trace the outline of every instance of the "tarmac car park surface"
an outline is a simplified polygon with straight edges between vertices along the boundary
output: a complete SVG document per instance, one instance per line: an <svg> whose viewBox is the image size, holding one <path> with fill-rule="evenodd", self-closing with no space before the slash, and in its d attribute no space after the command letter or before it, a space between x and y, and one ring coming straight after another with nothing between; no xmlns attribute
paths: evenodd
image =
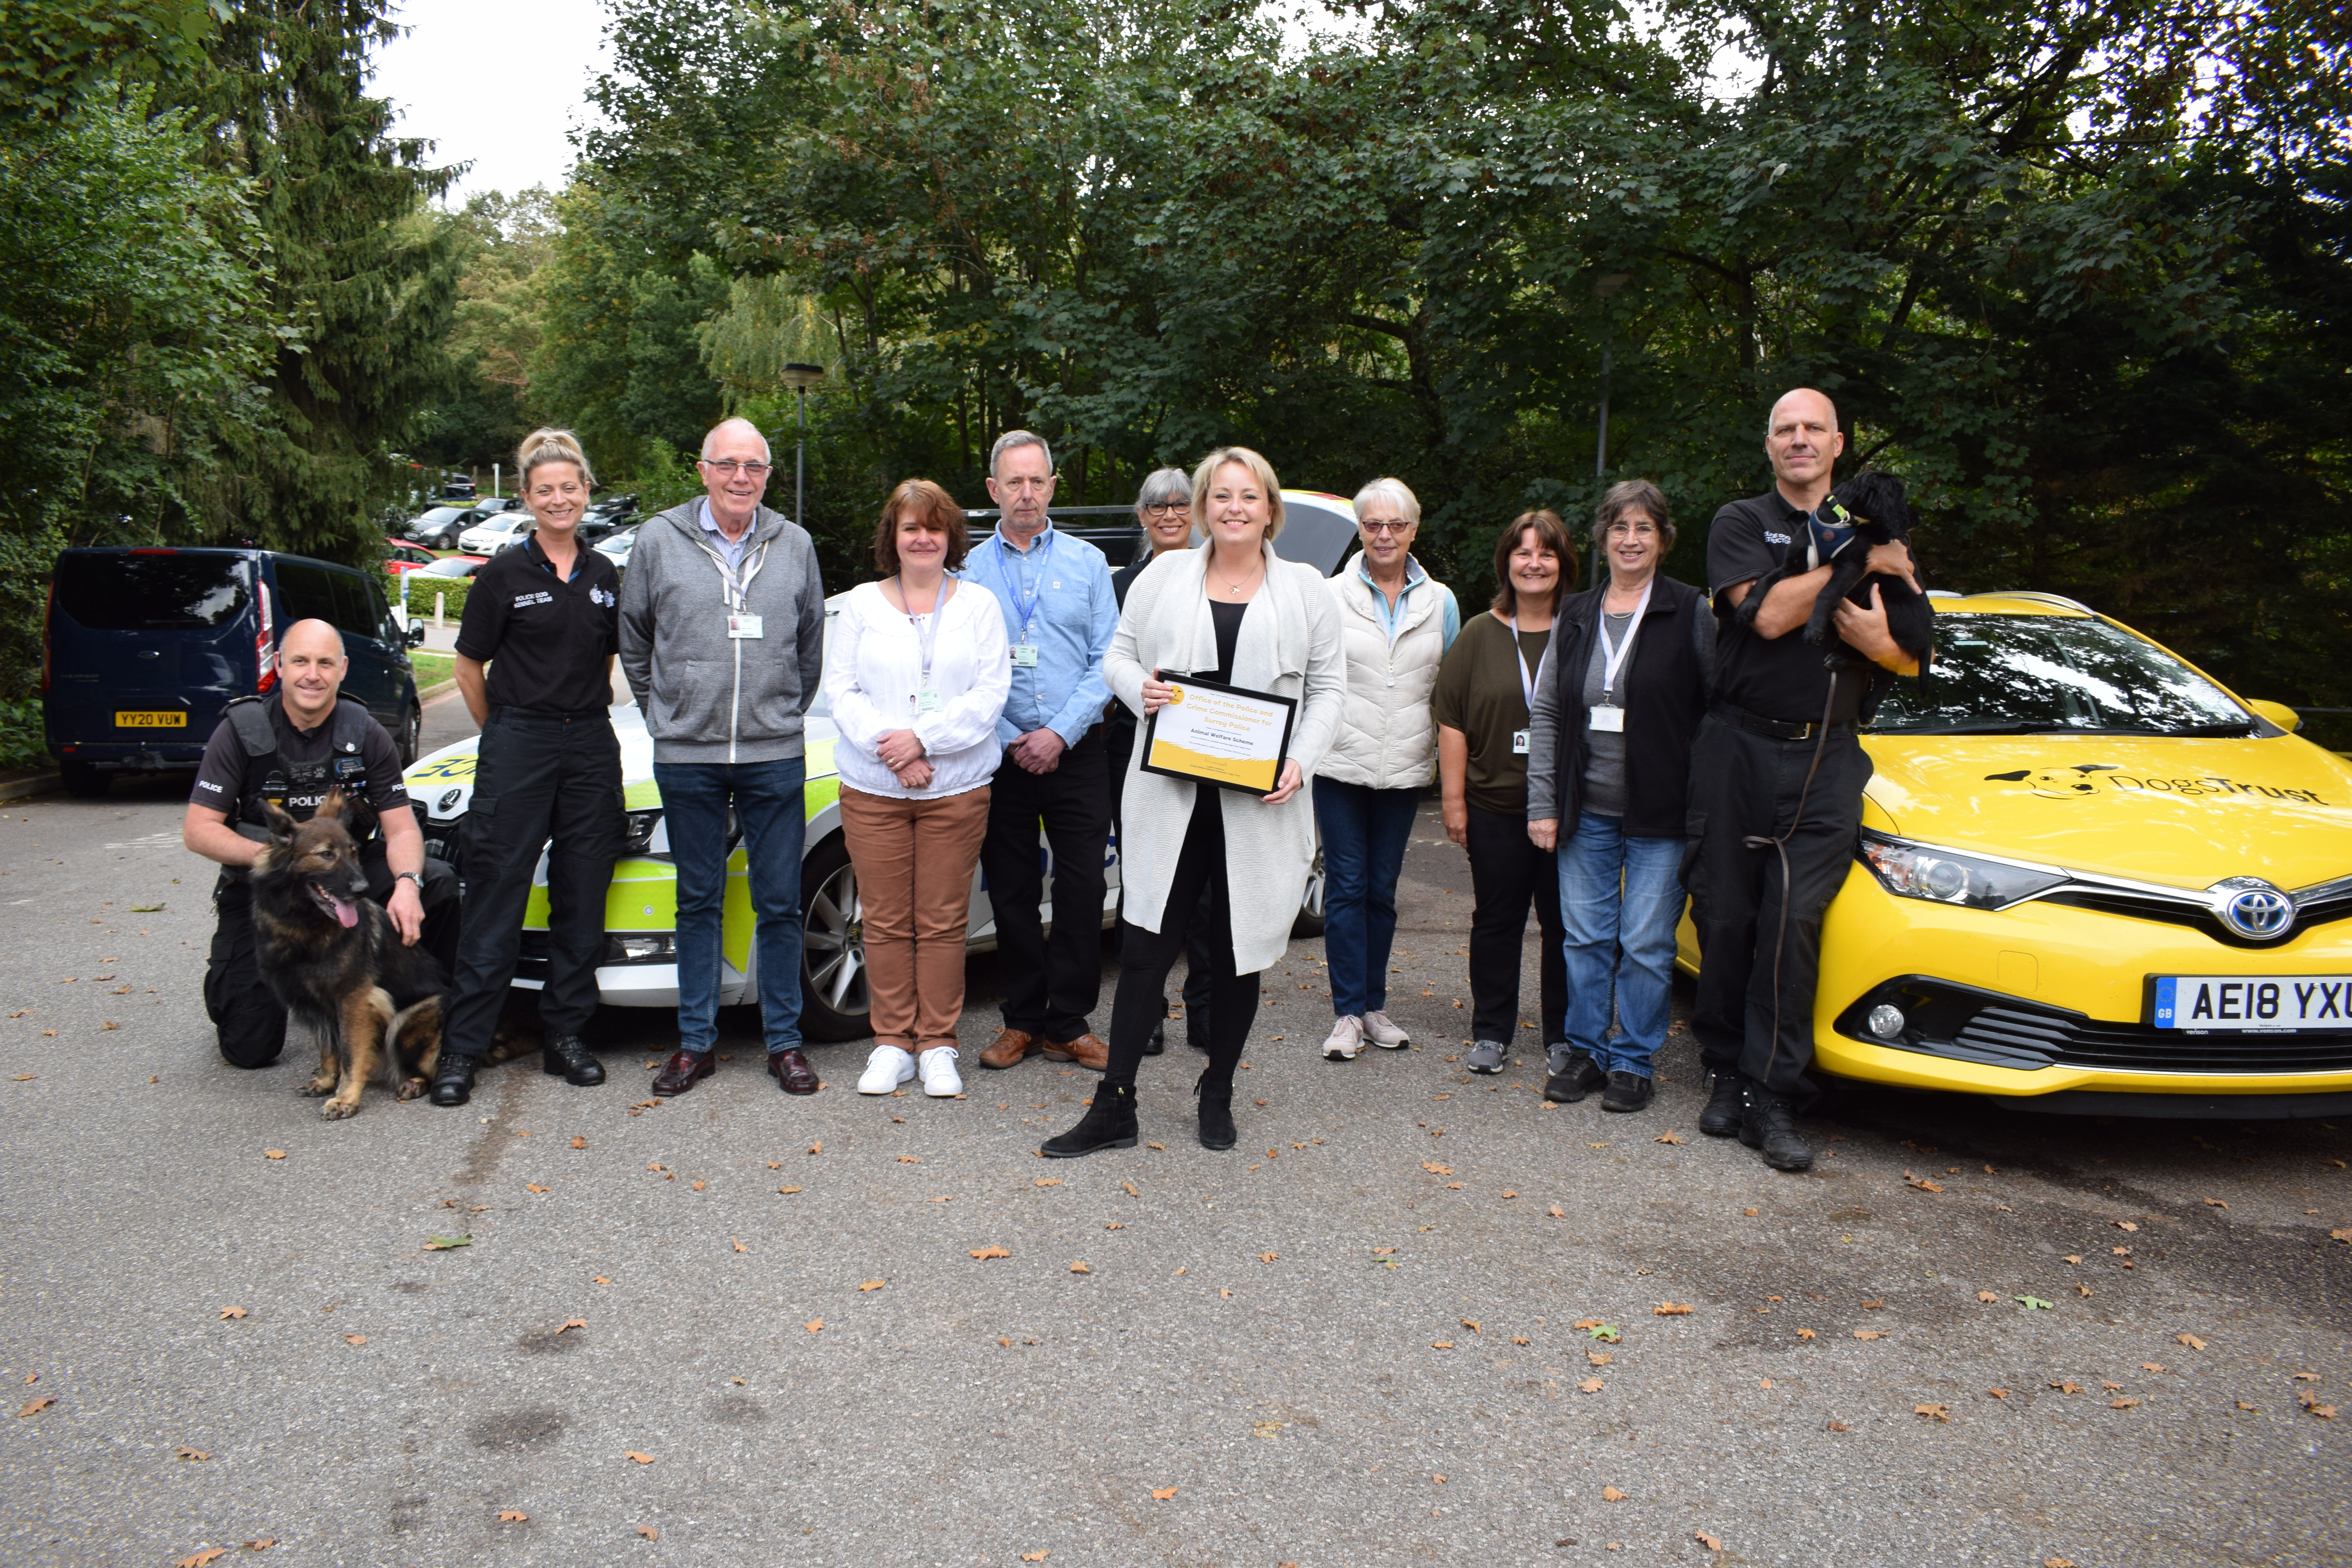
<svg viewBox="0 0 2352 1568"><path fill-rule="evenodd" d="M26 1415L0 1421L0 1560L140 1568L270 1539L270 1562L335 1563L1299 1563L2133 1564L2342 1563L2352 1431L2352 1141L2342 1123L2032 1117L1979 1099L1857 1087L1810 1121L1828 1152L1812 1173L1784 1177L1694 1127L1704 1089L1686 1033L1671 1037L1654 1108L1633 1118L1540 1104L1531 1046L1496 1080L1459 1068L1468 871L1425 807L1407 855L1391 1008L1419 1047L1333 1066L1313 1057L1329 1017L1317 942L1298 941L1267 977L1232 1154L1193 1143L1182 1026L1141 1074L1144 1146L1047 1170L1034 1147L1075 1119L1093 1079L1052 1063L969 1074L965 1101L850 1094L863 1045L815 1047L825 1092L790 1101L760 1072L754 1009L723 1012L719 1076L673 1102L642 1091L670 1025L658 1009L604 1009L595 1039L614 1081L579 1091L516 1061L455 1112L370 1092L357 1119L328 1124L297 1090L308 1063L240 1074L217 1060L199 1000L211 870L178 846L184 784L164 778L0 810L0 1133L17 1158L0 1289L0 1363ZM975 957L966 1062L994 1032L995 958ZM428 750L470 730L454 699L427 710Z"/></svg>

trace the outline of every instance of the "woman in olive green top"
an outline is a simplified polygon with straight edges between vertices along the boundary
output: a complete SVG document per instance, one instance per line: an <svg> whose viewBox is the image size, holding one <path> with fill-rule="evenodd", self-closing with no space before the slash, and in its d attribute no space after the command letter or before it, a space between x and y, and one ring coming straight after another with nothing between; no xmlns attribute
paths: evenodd
<svg viewBox="0 0 2352 1568"><path fill-rule="evenodd" d="M1474 1072L1501 1072L1517 1027L1522 946L1528 907L1533 903L1542 936L1538 1024L1549 1058L1564 1058L1566 996L1562 921L1554 858L1530 853L1527 837L1527 771L1530 698L1558 605L1575 581L1579 560L1562 520L1547 510L1523 513L1500 534L1494 555L1499 590L1490 610L1468 620L1444 660L1432 699L1437 722L1443 816L1448 837L1467 849L1474 889L1474 912L1468 955L1473 1039L1465 1062Z"/></svg>

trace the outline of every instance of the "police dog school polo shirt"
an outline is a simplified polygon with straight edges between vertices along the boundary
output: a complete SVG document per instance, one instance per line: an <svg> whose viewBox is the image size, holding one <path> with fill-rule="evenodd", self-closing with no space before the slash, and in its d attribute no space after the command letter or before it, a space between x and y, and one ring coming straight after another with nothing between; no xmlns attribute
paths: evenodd
<svg viewBox="0 0 2352 1568"><path fill-rule="evenodd" d="M490 706L574 714L606 709L613 700L606 659L618 653L618 570L608 557L583 544L578 548L573 574L569 580L558 576L534 535L494 556L478 573L467 598L455 650L462 657L489 664L486 690Z"/></svg>

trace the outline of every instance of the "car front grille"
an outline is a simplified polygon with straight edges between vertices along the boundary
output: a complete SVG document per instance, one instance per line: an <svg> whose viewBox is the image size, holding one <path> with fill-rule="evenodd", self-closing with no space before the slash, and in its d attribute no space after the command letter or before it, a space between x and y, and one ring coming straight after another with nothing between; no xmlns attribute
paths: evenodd
<svg viewBox="0 0 2352 1568"><path fill-rule="evenodd" d="M2290 1074L2352 1070L2352 1031L2322 1033L2192 1032L2107 1021L1948 981L1914 975L1879 984L1843 1011L1835 1026L1840 1034L1864 1043L2025 1072L2056 1067L2156 1073ZM1885 1038L1871 1032L1865 1020L1881 1003L1901 1008L1906 1021L1899 1038Z"/></svg>

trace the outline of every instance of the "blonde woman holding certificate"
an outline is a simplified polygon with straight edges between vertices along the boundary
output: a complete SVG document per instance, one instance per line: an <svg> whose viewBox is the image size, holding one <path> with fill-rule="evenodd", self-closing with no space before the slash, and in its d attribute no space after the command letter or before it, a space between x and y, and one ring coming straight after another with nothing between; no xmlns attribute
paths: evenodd
<svg viewBox="0 0 2352 1568"><path fill-rule="evenodd" d="M1192 478L1192 517L1207 545L1160 556L1133 582L1104 667L1112 694L1148 722L1190 675L1295 702L1287 752L1272 792L1261 795L1147 771L1149 731L1128 763L1122 869L1125 927L1107 1067L1087 1115L1041 1151L1060 1159L1136 1143L1135 1073L1163 1008L1164 984L1205 889L1213 913L1207 937L1217 962L1206 1034L1210 1060L1196 1085L1201 1144L1223 1151L1238 1140L1231 1110L1233 1076L1258 1006L1256 975L1282 957L1315 853L1315 821L1306 783L1333 740L1345 694L1338 609L1313 567L1280 560L1271 547L1284 520L1278 479L1262 456L1234 447L1210 453Z"/></svg>

